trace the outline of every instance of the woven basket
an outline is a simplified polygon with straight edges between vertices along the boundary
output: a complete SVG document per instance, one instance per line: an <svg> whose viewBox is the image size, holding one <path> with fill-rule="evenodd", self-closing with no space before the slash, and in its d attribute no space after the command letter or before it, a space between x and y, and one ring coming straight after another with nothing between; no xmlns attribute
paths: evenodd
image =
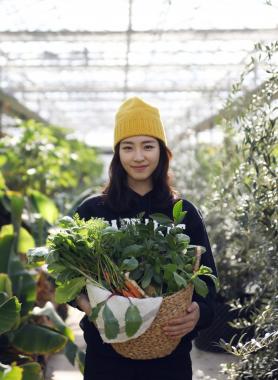
<svg viewBox="0 0 278 380"><path fill-rule="evenodd" d="M191 303L193 291L193 286L189 284L189 286L171 295L164 298L160 307L159 311L150 327L141 335L137 338L121 343L113 343L112 345L115 351L127 358L136 359L149 359L160 358L169 355L178 345L181 339L179 338L169 338L161 328L166 325L169 319L183 315L186 310Z"/></svg>
<svg viewBox="0 0 278 380"><path fill-rule="evenodd" d="M180 342L181 338L171 338L167 336L163 330L163 326L167 324L170 319L184 315L185 312L191 303L193 292L193 285L191 284L185 288L171 295L164 298L160 307L159 311L151 325L143 334L136 338L122 343L113 343L112 346L116 352L127 358L136 359L152 359L164 357L172 353ZM200 261L201 252L201 248L197 246L196 249L196 259L194 267L194 271L198 270Z"/></svg>

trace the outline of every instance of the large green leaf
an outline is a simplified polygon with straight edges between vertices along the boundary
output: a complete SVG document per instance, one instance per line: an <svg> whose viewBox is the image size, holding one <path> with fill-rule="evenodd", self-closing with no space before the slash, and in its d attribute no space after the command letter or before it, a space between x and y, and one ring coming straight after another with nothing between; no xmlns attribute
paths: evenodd
<svg viewBox="0 0 278 380"><path fill-rule="evenodd" d="M11 204L11 211L12 221L15 231L18 232L21 224L21 219L22 213L24 206L24 202L25 204L24 198L20 193L8 191L7 194L10 200Z"/></svg>
<svg viewBox="0 0 278 380"><path fill-rule="evenodd" d="M9 263L13 253L14 241L14 237L11 235L6 234L2 232L3 228L0 233L0 272L4 273L8 273L9 271Z"/></svg>
<svg viewBox="0 0 278 380"><path fill-rule="evenodd" d="M19 366L23 369L23 376L22 380L42 380L44 379L41 367L39 363L33 362L31 363L27 363L23 365Z"/></svg>
<svg viewBox="0 0 278 380"><path fill-rule="evenodd" d="M33 308L36 298L36 283L33 277L30 272L26 270L21 262L18 257L14 257L10 264L10 277L12 282L13 288L13 294L18 297L19 300L22 304L21 315L25 315Z"/></svg>
<svg viewBox="0 0 278 380"><path fill-rule="evenodd" d="M78 277L68 281L65 283L56 288L55 297L55 301L58 303L66 303L70 301L76 297L79 294L86 283L86 279L82 277Z"/></svg>
<svg viewBox="0 0 278 380"><path fill-rule="evenodd" d="M18 242L17 251L20 253L27 253L28 250L35 247L35 241L34 239L26 229L22 227L20 227L19 232ZM13 225L9 224L11 225L6 225L2 227L1 233L5 235L12 235L14 234L14 230Z"/></svg>
<svg viewBox="0 0 278 380"><path fill-rule="evenodd" d="M6 273L0 273L0 292L2 292L6 293L9 298L12 297L12 285L11 281L9 277Z"/></svg>
<svg viewBox="0 0 278 380"><path fill-rule="evenodd" d="M18 366L14 365L15 366L7 366L1 365L0 368L0 380L23 380L23 369Z"/></svg>
<svg viewBox="0 0 278 380"><path fill-rule="evenodd" d="M9 331L17 324L20 313L21 306L17 298L16 297L12 297L0 305L0 335L8 331Z"/></svg>
<svg viewBox="0 0 278 380"><path fill-rule="evenodd" d="M34 190L33 189L30 193L31 199L36 209L41 215L45 220L52 224L56 221L59 215L59 212L54 202L49 198L45 195L38 191Z"/></svg>
<svg viewBox="0 0 278 380"><path fill-rule="evenodd" d="M49 328L42 326L30 324L26 324L19 329L15 331L11 340L12 343L15 348L27 354L47 354L56 352L62 349L65 345L68 340L65 336Z"/></svg>
<svg viewBox="0 0 278 380"><path fill-rule="evenodd" d="M46 316L53 322L56 329L69 338L69 340L74 341L74 335L72 330L67 326L59 315L56 311L53 305L50 301L48 301L43 308L37 307L36 307L32 310L32 314L36 316Z"/></svg>

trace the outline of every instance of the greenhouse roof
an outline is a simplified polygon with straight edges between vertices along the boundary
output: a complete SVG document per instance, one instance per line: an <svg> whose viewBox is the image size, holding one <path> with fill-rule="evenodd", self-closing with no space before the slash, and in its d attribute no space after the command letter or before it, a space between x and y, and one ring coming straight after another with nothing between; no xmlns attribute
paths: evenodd
<svg viewBox="0 0 278 380"><path fill-rule="evenodd" d="M262 0L171 0L98 0L0 0L0 89L15 98L49 122L71 128L80 136L93 145L110 146L112 141L112 130L114 115L120 103L128 96L139 96L159 107L168 135L173 136L196 124L221 109L233 83L237 81L254 48L255 43L274 41L278 35L278 1L273 1L271 6ZM246 85L251 90L262 84L263 74L257 70Z"/></svg>

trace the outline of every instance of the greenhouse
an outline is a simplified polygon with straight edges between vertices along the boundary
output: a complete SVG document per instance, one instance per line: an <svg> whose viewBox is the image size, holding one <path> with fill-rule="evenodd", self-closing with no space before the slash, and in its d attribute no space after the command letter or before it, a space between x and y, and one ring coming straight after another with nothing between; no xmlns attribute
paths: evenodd
<svg viewBox="0 0 278 380"><path fill-rule="evenodd" d="M278 84L278 0L152 0L0 0L0 380L12 380L117 379L144 378L228 380L242 379L269 380L278 378L277 230ZM107 369L100 368L103 362L107 363Z"/></svg>

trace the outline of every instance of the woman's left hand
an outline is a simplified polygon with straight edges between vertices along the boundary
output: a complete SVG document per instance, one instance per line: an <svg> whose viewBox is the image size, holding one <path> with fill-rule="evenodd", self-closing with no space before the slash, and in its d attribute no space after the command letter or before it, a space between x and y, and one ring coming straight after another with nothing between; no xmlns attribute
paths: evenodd
<svg viewBox="0 0 278 380"><path fill-rule="evenodd" d="M163 329L166 335L173 338L180 338L184 336L193 330L197 323L200 317L200 311L198 303L194 302L188 307L188 308L184 316L176 318L169 320L167 325L163 327Z"/></svg>

